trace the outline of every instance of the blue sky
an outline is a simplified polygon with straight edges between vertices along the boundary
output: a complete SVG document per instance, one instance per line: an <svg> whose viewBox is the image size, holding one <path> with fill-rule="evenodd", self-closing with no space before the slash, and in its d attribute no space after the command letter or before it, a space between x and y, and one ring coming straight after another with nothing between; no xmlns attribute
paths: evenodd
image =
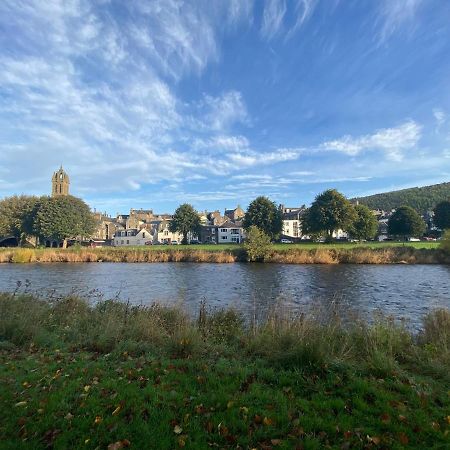
<svg viewBox="0 0 450 450"><path fill-rule="evenodd" d="M168 213L187 200L200 210L246 205L260 193L287 205L309 204L320 191L333 187L350 197L450 180L450 2L446 0L128 0L1 0L0 5L0 197L15 194L49 194L51 174L62 164L71 177L71 193L85 199L92 207L113 214L135 208L149 208Z"/></svg>

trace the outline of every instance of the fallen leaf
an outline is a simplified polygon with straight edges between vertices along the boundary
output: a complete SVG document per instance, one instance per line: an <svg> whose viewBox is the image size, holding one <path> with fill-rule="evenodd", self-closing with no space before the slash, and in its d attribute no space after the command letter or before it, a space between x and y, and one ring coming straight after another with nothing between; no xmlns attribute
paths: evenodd
<svg viewBox="0 0 450 450"><path fill-rule="evenodd" d="M72 420L73 416L74 417L70 412L66 414L65 419L68 420Z"/></svg>
<svg viewBox="0 0 450 450"><path fill-rule="evenodd" d="M402 432L400 433L399 434L399 440L402 445L407 445L409 441L409 440L406 434Z"/></svg>
<svg viewBox="0 0 450 450"><path fill-rule="evenodd" d="M269 426L273 425L273 420L267 417L264 417L263 422L264 425Z"/></svg>
<svg viewBox="0 0 450 450"><path fill-rule="evenodd" d="M103 420L101 416L96 416L94 422L94 424L100 424L102 421Z"/></svg>
<svg viewBox="0 0 450 450"><path fill-rule="evenodd" d="M173 430L175 434L181 434L183 430L179 425L176 425Z"/></svg>
<svg viewBox="0 0 450 450"><path fill-rule="evenodd" d="M281 445L282 441L281 439L271 439L271 443L274 447L275 446Z"/></svg>
<svg viewBox="0 0 450 450"><path fill-rule="evenodd" d="M119 407L118 405L112 413L113 416L117 415L121 410L122 408L120 404Z"/></svg>
<svg viewBox="0 0 450 450"><path fill-rule="evenodd" d="M387 423L390 421L390 417L389 414L385 413L380 416L381 421L386 424Z"/></svg>
<svg viewBox="0 0 450 450"><path fill-rule="evenodd" d="M118 450L123 448L124 447L121 441L118 441L114 443L108 445L108 450Z"/></svg>
<svg viewBox="0 0 450 450"><path fill-rule="evenodd" d="M15 407L19 407L27 405L27 401L22 401L17 403L16 402Z"/></svg>
<svg viewBox="0 0 450 450"><path fill-rule="evenodd" d="M181 448L185 447L186 443L185 438L180 436L178 439L178 446Z"/></svg>
<svg viewBox="0 0 450 450"><path fill-rule="evenodd" d="M369 436L368 434L367 438L368 442L370 442L376 445L379 445L381 442L381 438L377 436Z"/></svg>

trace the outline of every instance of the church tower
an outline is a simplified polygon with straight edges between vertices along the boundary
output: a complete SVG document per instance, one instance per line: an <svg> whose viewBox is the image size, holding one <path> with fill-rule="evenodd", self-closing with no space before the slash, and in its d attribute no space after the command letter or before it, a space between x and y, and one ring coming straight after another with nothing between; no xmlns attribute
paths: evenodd
<svg viewBox="0 0 450 450"><path fill-rule="evenodd" d="M52 179L52 197L61 196L65 196L69 195L69 183L70 185L69 177L66 173L61 166L59 170L53 174Z"/></svg>

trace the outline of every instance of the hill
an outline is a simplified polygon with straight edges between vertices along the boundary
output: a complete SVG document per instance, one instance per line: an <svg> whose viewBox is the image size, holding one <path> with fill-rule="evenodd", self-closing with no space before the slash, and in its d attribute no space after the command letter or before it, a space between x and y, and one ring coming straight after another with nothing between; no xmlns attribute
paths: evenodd
<svg viewBox="0 0 450 450"><path fill-rule="evenodd" d="M381 209L387 211L405 205L412 207L420 213L424 213L428 210L433 209L435 205L441 201L450 199L450 182L421 187L417 187L384 193L377 194L369 196L352 199L353 202L358 200L360 204L366 205L372 209Z"/></svg>

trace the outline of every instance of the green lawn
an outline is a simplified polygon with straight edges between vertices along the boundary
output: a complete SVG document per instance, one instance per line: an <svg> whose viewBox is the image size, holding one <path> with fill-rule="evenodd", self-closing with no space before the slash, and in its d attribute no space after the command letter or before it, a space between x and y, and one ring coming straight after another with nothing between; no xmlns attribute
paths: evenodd
<svg viewBox="0 0 450 450"><path fill-rule="evenodd" d="M399 373L381 377L364 371L337 366L313 373L275 368L259 363L220 359L214 362L206 360L175 360L87 353L18 351L0 353L0 422L1 448L14 450L34 448L79 449L131 448L136 449L213 448L304 449L341 448L438 449L449 448L450 393L440 384L427 377Z"/></svg>
<svg viewBox="0 0 450 450"><path fill-rule="evenodd" d="M275 311L266 323L246 325L233 310L213 312L204 307L197 320L193 320L177 307L134 307L122 302L100 302L92 306L75 297L46 301L28 295L0 294L0 449L136 449L205 449L209 448L250 449L449 449L450 443L450 310L431 311L423 320L423 332L420 338L391 320L379 318L371 325L354 321L347 325L327 314L283 316L283 309Z"/></svg>

